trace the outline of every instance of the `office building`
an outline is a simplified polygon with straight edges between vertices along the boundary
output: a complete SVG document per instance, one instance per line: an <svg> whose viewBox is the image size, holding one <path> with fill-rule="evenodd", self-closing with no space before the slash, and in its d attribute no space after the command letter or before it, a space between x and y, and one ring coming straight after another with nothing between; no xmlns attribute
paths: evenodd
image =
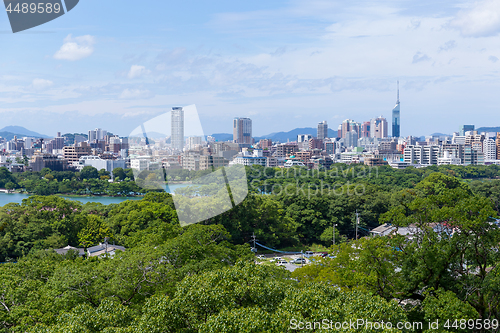
<svg viewBox="0 0 500 333"><path fill-rule="evenodd" d="M343 121L341 125L341 137L345 139L349 132L355 131L357 134L356 134L358 137L359 139L359 135L361 128L360 124L350 119L347 119Z"/></svg>
<svg viewBox="0 0 500 333"><path fill-rule="evenodd" d="M469 131L473 131L475 130L475 126L473 125L463 125L460 127L459 136L463 136L467 135L465 133Z"/></svg>
<svg viewBox="0 0 500 333"><path fill-rule="evenodd" d="M335 154L335 146L336 146L335 142L331 141L328 141L324 143L325 147L324 148L326 152L328 155L332 155Z"/></svg>
<svg viewBox="0 0 500 333"><path fill-rule="evenodd" d="M456 158L460 159L460 164L464 164L464 145L462 144L443 144L441 147L440 153L439 157L442 158L448 157L449 158Z"/></svg>
<svg viewBox="0 0 500 333"><path fill-rule="evenodd" d="M371 136L371 132L370 130L371 126L371 122L367 121L366 121L362 123L361 127L360 138L366 138Z"/></svg>
<svg viewBox="0 0 500 333"><path fill-rule="evenodd" d="M497 132L496 141L496 154L497 152L496 159L499 160L500 160L500 131L498 134Z"/></svg>
<svg viewBox="0 0 500 333"><path fill-rule="evenodd" d="M345 147L357 147L358 145L358 140L359 138L358 133L356 130L352 130L352 131L346 133L344 137L344 143Z"/></svg>
<svg viewBox="0 0 500 333"><path fill-rule="evenodd" d="M82 156L78 162L81 170L86 166L90 166L95 168L99 170L103 169L111 173L114 169L119 168L126 169L126 162L122 159L118 160L108 159L103 159L98 156Z"/></svg>
<svg viewBox="0 0 500 333"><path fill-rule="evenodd" d="M252 133L252 120L249 118L234 118L233 123L233 142L240 144L253 144Z"/></svg>
<svg viewBox="0 0 500 333"><path fill-rule="evenodd" d="M496 137L491 135L487 135L483 142L483 148L482 150L484 154L484 159L487 160L495 160L497 155L496 143L495 138L496 140Z"/></svg>
<svg viewBox="0 0 500 333"><path fill-rule="evenodd" d="M91 142L96 141L100 141L105 140L107 133L107 131L99 128L94 129L96 130L90 130L88 133L88 141Z"/></svg>
<svg viewBox="0 0 500 333"><path fill-rule="evenodd" d="M276 150L275 157L278 158L285 158L288 154L292 153L297 152L299 151L298 146L297 144L292 144L288 143L286 144L282 144L278 145Z"/></svg>
<svg viewBox="0 0 500 333"><path fill-rule="evenodd" d="M262 155L262 151L260 150L254 150L252 154L248 152L244 152L240 153L230 162L229 161L229 166L231 166L236 164L243 165L247 166L256 165L266 166L267 162L267 158Z"/></svg>
<svg viewBox="0 0 500 333"><path fill-rule="evenodd" d="M203 155L199 157L199 169L202 170L208 170L219 169L217 168L228 166L229 160L224 158L225 157L215 156Z"/></svg>
<svg viewBox="0 0 500 333"><path fill-rule="evenodd" d="M259 147L263 149L272 147L272 140L270 139L261 139L259 142Z"/></svg>
<svg viewBox="0 0 500 333"><path fill-rule="evenodd" d="M465 145L464 150L464 165L484 165L484 155L482 152L475 149L471 146L469 145Z"/></svg>
<svg viewBox="0 0 500 333"><path fill-rule="evenodd" d="M171 114L171 146L173 150L182 151L184 147L184 111L182 107L172 107Z"/></svg>
<svg viewBox="0 0 500 333"><path fill-rule="evenodd" d="M188 150L193 150L201 148L203 142L202 141L202 137L189 137L187 141L187 146Z"/></svg>
<svg viewBox="0 0 500 333"><path fill-rule="evenodd" d="M299 134L297 137L297 142L300 143L305 142L309 142L309 140L313 138L313 136L309 134Z"/></svg>
<svg viewBox="0 0 500 333"><path fill-rule="evenodd" d="M448 151L444 151L442 157L439 157L438 160L438 165L458 165L462 164L462 162L460 158L454 156Z"/></svg>
<svg viewBox="0 0 500 333"><path fill-rule="evenodd" d="M80 146L67 146L63 148L63 156L69 163L78 162L80 162L79 161L81 157L91 155L91 148L87 143L83 142Z"/></svg>
<svg viewBox="0 0 500 333"><path fill-rule="evenodd" d="M317 139L322 140L323 140L326 138L328 138L328 128L327 121L323 121L318 124L317 133Z"/></svg>
<svg viewBox="0 0 500 333"><path fill-rule="evenodd" d="M399 89L399 80L398 82L397 95L397 99L396 106L393 108L392 113L392 137L400 138L400 110Z"/></svg>
<svg viewBox="0 0 500 333"><path fill-rule="evenodd" d="M312 138L309 140L308 147L309 150L320 149L322 150L324 146L323 144L323 140L318 139L314 138Z"/></svg>
<svg viewBox="0 0 500 333"><path fill-rule="evenodd" d="M439 146L435 145L426 146L414 145L409 145L405 147L403 155L404 161L411 164L430 165L437 165L438 163L439 154L440 150Z"/></svg>
<svg viewBox="0 0 500 333"><path fill-rule="evenodd" d="M388 125L387 121L384 117L380 116L380 117L373 119L371 119L370 124L370 137L379 139L388 137Z"/></svg>

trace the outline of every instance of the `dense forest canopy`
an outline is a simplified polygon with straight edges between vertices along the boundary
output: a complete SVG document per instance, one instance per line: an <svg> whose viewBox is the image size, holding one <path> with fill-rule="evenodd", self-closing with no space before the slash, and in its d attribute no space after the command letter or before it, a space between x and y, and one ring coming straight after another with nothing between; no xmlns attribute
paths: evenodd
<svg viewBox="0 0 500 333"><path fill-rule="evenodd" d="M19 204L9 204L0 208L0 263L0 313L0 329L6 332L294 332L299 324L318 322L339 323L359 319L375 322L423 322L425 327L408 329L386 328L384 332L431 332L427 323L439 320L441 332L498 332L493 323L500 315L500 231L498 227L500 184L498 167L439 167L399 170L383 167L371 171L360 166L338 166L338 172L295 170L293 176L283 177L278 169L255 167L247 169L250 192L245 200L233 209L201 223L180 227L171 194L155 192L146 193L143 199L105 206L97 203L82 204L55 196L32 196ZM282 268L258 264L249 247L253 236L268 247L305 249L317 244L327 247L332 257L319 259L291 273ZM126 247L113 257L85 258L72 251L62 256L51 250L69 245L84 248L103 242L106 237L112 243ZM64 175L45 170L44 174L16 175L0 168L0 181L19 184L36 175L48 184L75 177L75 183L82 182L81 175ZM413 238L398 234L388 237L370 237L370 231L385 222L396 228L419 228ZM336 186L336 192L307 191L308 187L322 183ZM363 326L356 329L346 328L345 332L380 332ZM288 191L272 191L265 187L275 185L288 186ZM336 244L332 246L332 224L336 224ZM125 169L115 173L124 182L127 177ZM359 216L358 237L355 241L356 212ZM318 332L322 329L304 327L305 332Z"/></svg>

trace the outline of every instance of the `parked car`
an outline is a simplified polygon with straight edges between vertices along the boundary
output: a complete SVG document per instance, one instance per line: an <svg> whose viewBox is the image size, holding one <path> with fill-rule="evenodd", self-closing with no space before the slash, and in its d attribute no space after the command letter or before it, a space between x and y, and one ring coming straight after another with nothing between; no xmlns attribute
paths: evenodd
<svg viewBox="0 0 500 333"><path fill-rule="evenodd" d="M314 254L314 252L312 251L306 251L304 254L304 256L308 258L313 256Z"/></svg>
<svg viewBox="0 0 500 333"><path fill-rule="evenodd" d="M304 264L306 263L306 259L302 258L297 258L293 260L289 263L296 264Z"/></svg>
<svg viewBox="0 0 500 333"><path fill-rule="evenodd" d="M285 260L279 260L278 262L277 260L277 265L279 266L283 266L287 264L288 262Z"/></svg>
<svg viewBox="0 0 500 333"><path fill-rule="evenodd" d="M274 257L274 258L269 261L272 262L277 262L283 259L280 257Z"/></svg>
<svg viewBox="0 0 500 333"><path fill-rule="evenodd" d="M259 259L265 259L265 255L261 254L256 257Z"/></svg>

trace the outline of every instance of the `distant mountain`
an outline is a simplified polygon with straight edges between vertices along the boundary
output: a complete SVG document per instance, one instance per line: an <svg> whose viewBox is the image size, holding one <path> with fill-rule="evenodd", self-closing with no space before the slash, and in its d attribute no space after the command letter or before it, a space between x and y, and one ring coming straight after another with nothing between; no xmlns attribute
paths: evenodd
<svg viewBox="0 0 500 333"><path fill-rule="evenodd" d="M9 141L13 139L16 134L8 132L2 132L4 131L0 132L0 137L4 138ZM17 136L19 136L18 134Z"/></svg>
<svg viewBox="0 0 500 333"><path fill-rule="evenodd" d="M292 141L296 141L298 135L303 134L307 134L311 135L316 138L317 134L317 128L297 128L287 132L281 132L273 133L260 137L255 137L255 140L258 141L261 139L270 139L274 142L275 141L283 142ZM337 137L337 131L328 128L328 137Z"/></svg>
<svg viewBox="0 0 500 333"><path fill-rule="evenodd" d="M225 133L217 133L210 135L216 139L214 140L221 142L228 141L232 141L233 139L233 134Z"/></svg>
<svg viewBox="0 0 500 333"><path fill-rule="evenodd" d="M36 132L31 131L23 127L19 126L8 126L1 129L0 128L0 133L5 132L13 134L19 136L27 137L44 138L48 138L50 137ZM4 136L0 134L0 136L5 137L7 136Z"/></svg>
<svg viewBox="0 0 500 333"><path fill-rule="evenodd" d="M430 135L433 136L439 136L437 137L446 136L450 137L453 135L448 134L438 133L434 133Z"/></svg>
<svg viewBox="0 0 500 333"><path fill-rule="evenodd" d="M500 132L500 127L481 127L475 130L479 131L478 132L478 133L485 132Z"/></svg>

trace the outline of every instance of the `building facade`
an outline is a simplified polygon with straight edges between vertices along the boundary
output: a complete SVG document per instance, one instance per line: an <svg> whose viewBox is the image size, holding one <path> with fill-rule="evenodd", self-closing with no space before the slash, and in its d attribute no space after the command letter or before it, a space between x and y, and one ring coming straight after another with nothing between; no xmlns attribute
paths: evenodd
<svg viewBox="0 0 500 333"><path fill-rule="evenodd" d="M184 111L182 107L173 107L171 111L171 148L178 151L182 151L184 147Z"/></svg>
<svg viewBox="0 0 500 333"><path fill-rule="evenodd" d="M233 142L240 144L253 144L252 133L252 120L249 118L234 118L233 123Z"/></svg>
<svg viewBox="0 0 500 333"><path fill-rule="evenodd" d="M317 139L322 140L323 140L326 138L328 138L328 128L327 121L323 121L318 124L317 133Z"/></svg>

